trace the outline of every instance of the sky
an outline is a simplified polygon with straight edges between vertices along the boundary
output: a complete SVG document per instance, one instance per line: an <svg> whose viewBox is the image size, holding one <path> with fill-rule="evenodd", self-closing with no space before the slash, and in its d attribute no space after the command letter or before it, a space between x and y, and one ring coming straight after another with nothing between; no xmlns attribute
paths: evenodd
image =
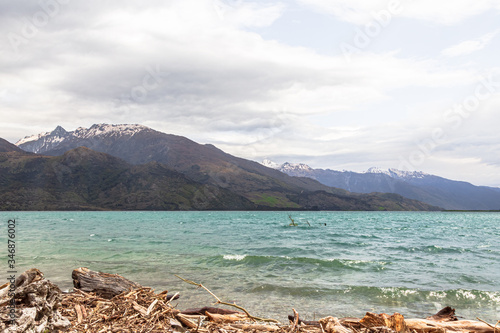
<svg viewBox="0 0 500 333"><path fill-rule="evenodd" d="M306 163L312 167L362 172L371 167L417 170L479 185L500 186L500 2L496 0L303 0L284 1L202 0L94 1L70 0L0 1L0 137L14 143L25 136L53 130L58 124L70 131L97 123L138 123L163 132L185 136L199 143L211 143L231 154L256 161L268 159L278 163Z"/></svg>

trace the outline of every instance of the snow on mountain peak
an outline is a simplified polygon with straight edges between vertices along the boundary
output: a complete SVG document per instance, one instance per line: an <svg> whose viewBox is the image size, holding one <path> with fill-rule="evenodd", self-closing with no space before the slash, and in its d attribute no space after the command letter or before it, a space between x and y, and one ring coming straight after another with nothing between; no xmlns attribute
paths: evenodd
<svg viewBox="0 0 500 333"><path fill-rule="evenodd" d="M28 142L35 141L43 137L50 135L50 132L44 132L46 133L42 133L34 135L26 136L23 138L17 141L15 144L17 146Z"/></svg>
<svg viewBox="0 0 500 333"><path fill-rule="evenodd" d="M374 173L389 174L389 170L385 170L381 168L377 167L372 167L368 169L365 173Z"/></svg>
<svg viewBox="0 0 500 333"><path fill-rule="evenodd" d="M138 132L149 129L148 127L142 125L136 124L94 124L89 129L80 127L73 132L75 137L82 138L86 138L104 135L128 135L132 136Z"/></svg>
<svg viewBox="0 0 500 333"><path fill-rule="evenodd" d="M285 163L281 165L280 170L282 171L286 170L305 171L310 171L313 169L307 165L302 163L297 163L299 164L286 162Z"/></svg>
<svg viewBox="0 0 500 333"><path fill-rule="evenodd" d="M267 167L279 170L286 173L286 171L312 171L313 169L309 166L305 164L301 163L298 163L298 164L286 162L282 164L281 165L268 159L264 159L261 164Z"/></svg>
<svg viewBox="0 0 500 333"><path fill-rule="evenodd" d="M14 145L19 146L25 144L33 143L39 141L43 141L43 145L54 144L63 141L67 137L69 133L65 129L58 125L52 132L48 132L42 133L35 135L27 136L20 140ZM40 149L34 149L33 152L38 153Z"/></svg>
<svg viewBox="0 0 500 333"><path fill-rule="evenodd" d="M384 169L377 167L371 167L365 172L363 173L380 174L384 174L389 176L392 178L406 179L417 178L425 178L423 177L428 176L430 175L420 171L407 171L399 170L394 168Z"/></svg>
<svg viewBox="0 0 500 333"><path fill-rule="evenodd" d="M279 169L280 167L280 165L279 164L268 159L264 159L261 163L262 165L267 167L270 168L275 169Z"/></svg>
<svg viewBox="0 0 500 333"><path fill-rule="evenodd" d="M141 131L150 130L148 127L136 124L122 124L118 125L110 124L95 124L88 128L80 127L73 131L69 132L60 126L57 126L53 131L25 137L17 142L16 145L24 150L36 153L49 150L55 147L63 141L74 139L86 139L101 136L132 136Z"/></svg>

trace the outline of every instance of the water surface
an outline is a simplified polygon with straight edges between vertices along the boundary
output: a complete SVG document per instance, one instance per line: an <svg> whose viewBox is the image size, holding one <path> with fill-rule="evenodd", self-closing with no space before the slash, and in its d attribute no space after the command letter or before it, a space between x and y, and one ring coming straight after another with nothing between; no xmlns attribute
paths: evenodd
<svg viewBox="0 0 500 333"><path fill-rule="evenodd" d="M207 293L177 279L174 274L202 283L225 301L235 301L257 315L273 317L283 321L294 307L307 320L329 315L362 317L366 311L393 313L400 312L406 317L425 317L446 306L455 307L458 315L470 319L477 316L494 323L500 318L500 213L420 212L293 212L292 216L299 225L291 228L287 212L0 212L5 229L1 236L6 245L7 219L16 218L18 272L34 267L43 271L46 277L65 289L72 288L71 270L83 266L94 270L120 274L143 285L182 294L177 307L181 309L212 304L214 299Z"/></svg>

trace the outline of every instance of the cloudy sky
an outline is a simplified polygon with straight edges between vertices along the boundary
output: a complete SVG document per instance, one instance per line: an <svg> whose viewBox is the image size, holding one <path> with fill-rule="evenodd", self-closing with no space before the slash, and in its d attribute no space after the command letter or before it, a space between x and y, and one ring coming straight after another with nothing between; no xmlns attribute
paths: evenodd
<svg viewBox="0 0 500 333"><path fill-rule="evenodd" d="M266 158L279 162L302 162L318 168L363 171L372 166L423 171L480 185L500 186L500 1L494 0L294 0L287 1L197 0L94 1L68 0L15 1L0 0L0 136L14 143L23 136L52 130L59 124L68 131L98 123L140 123L164 132L186 136L200 143L211 143L232 154L259 161Z"/></svg>

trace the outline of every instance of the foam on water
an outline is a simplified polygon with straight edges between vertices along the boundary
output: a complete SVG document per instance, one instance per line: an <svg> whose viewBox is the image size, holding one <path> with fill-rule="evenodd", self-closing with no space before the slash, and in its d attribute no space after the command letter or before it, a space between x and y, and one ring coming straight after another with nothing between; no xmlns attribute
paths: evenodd
<svg viewBox="0 0 500 333"><path fill-rule="evenodd" d="M222 257L226 260L233 260L240 261L246 258L246 255L225 255Z"/></svg>

